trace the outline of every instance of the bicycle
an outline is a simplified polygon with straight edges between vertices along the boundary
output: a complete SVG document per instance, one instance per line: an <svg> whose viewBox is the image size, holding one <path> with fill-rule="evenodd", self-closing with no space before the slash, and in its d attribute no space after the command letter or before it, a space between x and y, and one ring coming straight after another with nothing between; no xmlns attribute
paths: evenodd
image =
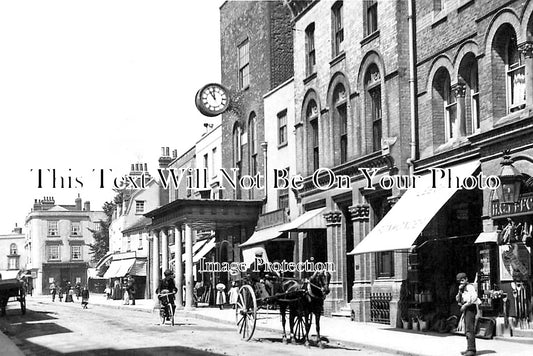
<svg viewBox="0 0 533 356"><path fill-rule="evenodd" d="M161 304L160 309L160 315L161 325L164 325L166 321L170 321L172 326L174 326L174 315L175 315L174 311L170 302L169 296L174 294L176 293L171 293L167 290L162 290L160 294L158 294L158 297Z"/></svg>

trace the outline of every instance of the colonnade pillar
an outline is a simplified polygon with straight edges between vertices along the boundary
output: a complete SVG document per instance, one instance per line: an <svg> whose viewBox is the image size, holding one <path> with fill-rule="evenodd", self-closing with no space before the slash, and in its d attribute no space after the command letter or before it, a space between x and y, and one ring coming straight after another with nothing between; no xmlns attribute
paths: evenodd
<svg viewBox="0 0 533 356"><path fill-rule="evenodd" d="M182 245L182 231L181 226L176 226L174 229L175 239L175 243L174 247L175 253L175 262L176 286L178 290L176 297L176 302L177 308L183 308L183 276Z"/></svg>
<svg viewBox="0 0 533 356"><path fill-rule="evenodd" d="M185 278L186 292L185 309L189 310L193 309L193 264L192 241L192 230L190 225L185 224L185 253L186 257L185 268Z"/></svg>

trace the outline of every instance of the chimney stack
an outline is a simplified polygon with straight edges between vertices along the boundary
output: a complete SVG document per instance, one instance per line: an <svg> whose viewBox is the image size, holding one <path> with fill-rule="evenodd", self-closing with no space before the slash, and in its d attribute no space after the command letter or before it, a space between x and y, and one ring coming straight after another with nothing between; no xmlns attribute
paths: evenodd
<svg viewBox="0 0 533 356"><path fill-rule="evenodd" d="M84 204L84 211L88 211L86 212L90 211L90 201L85 201Z"/></svg>
<svg viewBox="0 0 533 356"><path fill-rule="evenodd" d="M168 168L168 166L172 159L170 157L170 151L169 147L162 147L162 155L159 159L159 167L162 168Z"/></svg>
<svg viewBox="0 0 533 356"><path fill-rule="evenodd" d="M15 223L15 227L12 232L16 234L22 234L22 228L20 227L18 227L17 223Z"/></svg>
<svg viewBox="0 0 533 356"><path fill-rule="evenodd" d="M82 199L80 198L80 194L78 194L78 196L75 200L76 209L77 211L81 211L82 209Z"/></svg>

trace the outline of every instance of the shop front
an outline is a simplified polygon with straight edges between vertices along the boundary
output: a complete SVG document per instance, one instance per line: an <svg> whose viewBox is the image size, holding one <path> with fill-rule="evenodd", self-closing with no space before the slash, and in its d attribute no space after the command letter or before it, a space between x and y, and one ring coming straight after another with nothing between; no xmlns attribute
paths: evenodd
<svg viewBox="0 0 533 356"><path fill-rule="evenodd" d="M503 158L498 158L487 163L486 168L494 174L499 174L503 187L487 197L488 214L490 218L487 222L485 232L479 238L479 263L478 293L482 301L481 308L485 316L492 317L496 323L496 334L507 336L533 336L532 285L532 265L531 250L533 246L532 234L533 230L533 164L533 158L525 152L517 153L512 156L507 151Z"/></svg>

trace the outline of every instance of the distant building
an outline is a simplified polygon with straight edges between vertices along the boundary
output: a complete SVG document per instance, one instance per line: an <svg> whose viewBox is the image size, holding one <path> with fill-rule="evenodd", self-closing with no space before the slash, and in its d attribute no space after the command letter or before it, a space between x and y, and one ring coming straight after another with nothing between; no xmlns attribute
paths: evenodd
<svg viewBox="0 0 533 356"><path fill-rule="evenodd" d="M98 230L100 226L100 221L106 219L104 211L91 211L89 200L85 202L82 208L82 199L78 196L74 205L56 204L54 197L45 197L41 200L36 199L31 211L26 217L25 226L27 233L26 252L29 259L26 268L33 271L35 275L34 287L37 294L49 294L48 286L51 282L62 283L69 281L73 284L79 281L82 285L87 283L87 270L91 257L88 245L94 242L93 235L89 229Z"/></svg>
<svg viewBox="0 0 533 356"><path fill-rule="evenodd" d="M3 279L13 278L17 275L19 271L24 270L27 262L26 257L26 253L24 248L25 240L25 236L22 232L22 228L15 226L11 233L7 234L0 234L0 273Z"/></svg>

